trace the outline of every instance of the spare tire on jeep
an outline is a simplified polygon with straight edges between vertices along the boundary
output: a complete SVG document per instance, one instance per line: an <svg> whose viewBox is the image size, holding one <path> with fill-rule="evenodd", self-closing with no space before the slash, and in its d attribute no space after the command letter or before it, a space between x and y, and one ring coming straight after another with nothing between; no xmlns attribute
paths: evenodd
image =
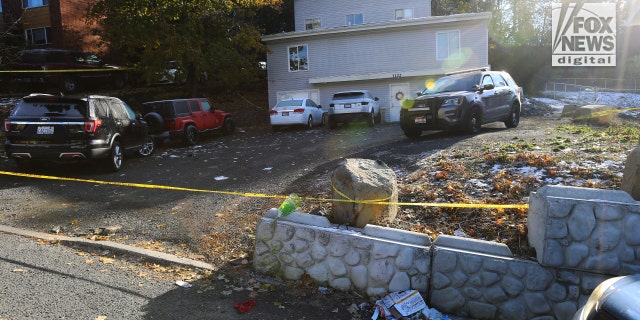
<svg viewBox="0 0 640 320"><path fill-rule="evenodd" d="M150 112L145 115L143 119L147 122L149 129L149 133L154 134L158 134L163 132L164 130L164 120L162 116L158 113L156 112Z"/></svg>

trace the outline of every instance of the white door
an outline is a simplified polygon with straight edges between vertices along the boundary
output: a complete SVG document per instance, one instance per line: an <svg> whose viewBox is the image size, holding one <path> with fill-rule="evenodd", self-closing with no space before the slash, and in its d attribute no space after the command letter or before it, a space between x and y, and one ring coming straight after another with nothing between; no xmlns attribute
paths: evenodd
<svg viewBox="0 0 640 320"><path fill-rule="evenodd" d="M403 83L401 84L390 84L390 95L389 99L390 103L389 115L388 122L400 122L400 111L404 100L410 98L409 88L410 88L408 83Z"/></svg>

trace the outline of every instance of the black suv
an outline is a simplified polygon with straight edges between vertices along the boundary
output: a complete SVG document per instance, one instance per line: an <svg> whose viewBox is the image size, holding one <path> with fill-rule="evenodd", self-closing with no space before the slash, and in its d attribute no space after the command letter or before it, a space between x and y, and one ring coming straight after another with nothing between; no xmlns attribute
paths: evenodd
<svg viewBox="0 0 640 320"><path fill-rule="evenodd" d="M470 133L479 133L483 124L500 121L504 122L507 128L514 128L518 126L521 112L520 88L508 73L501 71L489 71L485 69L446 74L418 94L416 99L401 109L400 120L401 127L405 135L410 138L417 138L426 130L465 130Z"/></svg>
<svg viewBox="0 0 640 320"><path fill-rule="evenodd" d="M112 65L106 64L93 53L79 51L59 49L31 49L19 51L12 64L4 67L10 71L4 73L5 81L9 83L30 84L41 84L53 86L57 86L66 93L74 93L82 86L102 86L109 85L118 89L124 87L128 77L127 69Z"/></svg>
<svg viewBox="0 0 640 320"><path fill-rule="evenodd" d="M128 105L118 98L105 96L65 97L42 94L32 94L21 99L4 122L4 129L6 133L5 151L7 156L14 159L19 167L23 168L35 161L66 162L73 162L91 160L99 160L109 171L118 171L121 167L125 153L137 153L142 156L149 156L154 150L153 140L148 137L148 126Z"/></svg>

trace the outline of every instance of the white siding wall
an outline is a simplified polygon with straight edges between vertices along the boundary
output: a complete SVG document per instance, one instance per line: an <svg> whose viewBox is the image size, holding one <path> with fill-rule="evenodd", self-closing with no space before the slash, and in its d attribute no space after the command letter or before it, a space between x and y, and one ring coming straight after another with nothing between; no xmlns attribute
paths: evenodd
<svg viewBox="0 0 640 320"><path fill-rule="evenodd" d="M268 41L267 44L271 52L268 57L269 98L271 106L277 102L276 91L304 90L314 88L320 89L320 101L315 101L326 108L334 91L349 89L368 89L381 99L381 106L389 106L389 83L411 83L411 93L423 89L427 76L419 77L395 79L391 77L384 79L357 81L330 82L319 84L310 84L309 79L321 77L350 76L361 75L366 78L368 74L385 73L405 74L411 71L432 70L451 71L479 67L488 65L488 45L487 20L475 20L468 22L444 23L404 28L390 28L374 31L351 32L326 35L313 35L297 38ZM460 30L461 46L466 54L463 60L441 61L436 60L436 31ZM308 44L309 56L309 71L297 72L288 72L288 45Z"/></svg>
<svg viewBox="0 0 640 320"><path fill-rule="evenodd" d="M305 31L305 19L316 18L321 18L321 28L328 28L341 27L346 25L346 15L362 13L365 24L386 22L395 20L395 9L413 9L413 18L427 17L431 16L431 0L406 0L400 1L378 0L330 0L326 1L318 0L295 0L294 4L295 26L296 31Z"/></svg>

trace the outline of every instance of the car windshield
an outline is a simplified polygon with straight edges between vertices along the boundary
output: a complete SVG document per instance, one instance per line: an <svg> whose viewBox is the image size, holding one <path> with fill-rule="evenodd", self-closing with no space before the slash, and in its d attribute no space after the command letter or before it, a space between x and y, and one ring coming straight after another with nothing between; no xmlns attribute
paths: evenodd
<svg viewBox="0 0 640 320"><path fill-rule="evenodd" d="M422 93L423 95L434 94L445 92L466 91L471 91L474 84L478 84L481 74L464 74L462 75L455 75L447 76L440 78L434 82L429 83Z"/></svg>
<svg viewBox="0 0 640 320"><path fill-rule="evenodd" d="M293 100L283 100L277 103L277 104L274 108L286 107L297 106L302 106L302 104L303 100L297 100L291 99Z"/></svg>
<svg viewBox="0 0 640 320"><path fill-rule="evenodd" d="M364 93L360 92L346 92L342 93L338 93L334 94L333 99L336 100L355 99L359 99L364 98Z"/></svg>

